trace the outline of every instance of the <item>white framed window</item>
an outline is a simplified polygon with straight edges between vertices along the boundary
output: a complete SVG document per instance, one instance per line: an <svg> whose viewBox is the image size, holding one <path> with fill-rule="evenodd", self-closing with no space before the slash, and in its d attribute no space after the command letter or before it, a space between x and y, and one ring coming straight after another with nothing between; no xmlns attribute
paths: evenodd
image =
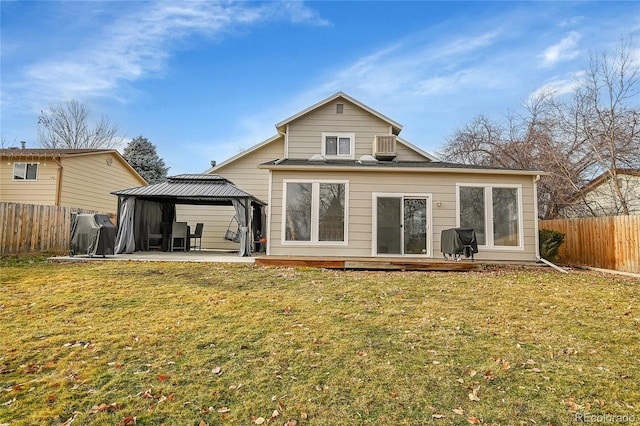
<svg viewBox="0 0 640 426"><path fill-rule="evenodd" d="M13 180L33 180L33 181L37 180L38 170L38 163L14 163Z"/></svg>
<svg viewBox="0 0 640 426"><path fill-rule="evenodd" d="M337 158L352 159L354 158L355 142L355 133L336 133L322 132L322 155L327 158Z"/></svg>
<svg viewBox="0 0 640 426"><path fill-rule="evenodd" d="M285 180L283 184L282 239L282 244L298 244L343 245L347 244L348 181L331 181Z"/></svg>
<svg viewBox="0 0 640 426"><path fill-rule="evenodd" d="M457 184L457 226L463 228L474 228L478 244L484 248L515 249L523 249L522 185L494 184L474 184Z"/></svg>

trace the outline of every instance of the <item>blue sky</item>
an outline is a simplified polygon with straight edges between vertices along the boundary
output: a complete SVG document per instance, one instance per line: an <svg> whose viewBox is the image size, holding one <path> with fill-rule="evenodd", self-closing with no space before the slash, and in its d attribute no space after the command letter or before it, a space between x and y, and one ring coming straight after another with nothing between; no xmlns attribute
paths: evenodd
<svg viewBox="0 0 640 426"><path fill-rule="evenodd" d="M149 139L170 168L169 174L203 172L212 160L221 161L276 134L274 124L341 90L405 126L400 136L434 154L454 131L481 113L499 120L506 112L519 108L526 98L548 86L560 93L569 93L577 75L588 65L590 53L613 52L623 38L634 36L637 49L640 29L640 4L636 2L508 2L350 1L270 2L166 1L158 2L102 1L1 1L1 136L10 147L25 139L30 147L37 147L37 116L52 102L76 99L88 103L95 118L105 115L120 127L120 134L128 139L141 135Z"/></svg>

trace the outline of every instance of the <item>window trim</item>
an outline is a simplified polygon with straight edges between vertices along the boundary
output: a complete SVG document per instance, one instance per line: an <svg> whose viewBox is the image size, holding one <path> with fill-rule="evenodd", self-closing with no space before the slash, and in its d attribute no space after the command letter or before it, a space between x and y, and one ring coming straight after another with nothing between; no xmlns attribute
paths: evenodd
<svg viewBox="0 0 640 426"><path fill-rule="evenodd" d="M40 163L38 162L16 162L13 164L12 179L13 181L20 182L34 182L38 181L39 174L40 168ZM35 179L28 179L27 176L27 167L25 167L24 176L22 179L16 179L16 174L15 169L16 171L16 165L20 165L18 164L24 164L25 166L32 165L36 165L36 175Z"/></svg>
<svg viewBox="0 0 640 426"><path fill-rule="evenodd" d="M355 133L335 132L322 132L321 143L321 152L323 157L333 159L355 159ZM334 137L338 138L337 155L330 155L326 153L326 137ZM339 138L350 138L350 154L339 154Z"/></svg>
<svg viewBox="0 0 640 426"><path fill-rule="evenodd" d="M478 247L488 251L493 250L520 251L524 251L524 216L523 209L522 188L522 184L505 184L483 183L456 183L456 227L460 227L460 187L480 187L485 189L484 193L485 215L485 221L486 245L478 245ZM518 246L509 246L495 245L494 238L493 215L493 188L509 188L517 190L518 218ZM489 191L486 189L492 189Z"/></svg>
<svg viewBox="0 0 640 426"><path fill-rule="evenodd" d="M303 179L283 179L281 218L281 245L286 246L348 246L348 223L349 201L349 180ZM312 183L311 224L311 239L308 241L292 241L286 240L286 216L287 184L291 183ZM345 184L344 225L344 241L319 241L319 212L320 184Z"/></svg>

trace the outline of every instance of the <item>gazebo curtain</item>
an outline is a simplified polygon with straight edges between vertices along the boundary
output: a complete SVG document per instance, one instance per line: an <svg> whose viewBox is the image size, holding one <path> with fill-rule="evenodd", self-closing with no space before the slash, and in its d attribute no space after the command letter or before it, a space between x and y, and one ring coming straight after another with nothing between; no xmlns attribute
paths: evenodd
<svg viewBox="0 0 640 426"><path fill-rule="evenodd" d="M161 203L152 201L142 200L135 197L127 197L121 204L119 215L119 220L120 224L116 238L115 253L132 253L137 250L148 251L148 235L151 233L163 233L162 223L171 223L175 217L175 205L168 203Z"/></svg>
<svg viewBox="0 0 640 426"><path fill-rule="evenodd" d="M239 256L251 256L253 243L250 231L250 216L248 212L248 208L250 204L250 199L245 199L241 200L237 199L232 199L231 201L235 209L235 218L239 226L240 233Z"/></svg>
<svg viewBox="0 0 640 426"><path fill-rule="evenodd" d="M115 250L115 254L124 253L133 253L135 250L134 226L135 202L136 201L134 197L128 197L121 201L118 216L119 225L116 237Z"/></svg>

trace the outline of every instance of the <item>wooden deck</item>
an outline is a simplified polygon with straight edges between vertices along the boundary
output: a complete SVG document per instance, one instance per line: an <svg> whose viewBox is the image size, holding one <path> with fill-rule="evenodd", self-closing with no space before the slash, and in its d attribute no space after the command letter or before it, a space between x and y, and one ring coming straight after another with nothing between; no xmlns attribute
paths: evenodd
<svg viewBox="0 0 640 426"><path fill-rule="evenodd" d="M473 261L466 259L458 261L438 259L408 258L384 258L372 257L368 258L360 257L349 258L339 257L312 257L290 256L266 256L255 259L255 264L261 266L300 267L311 267L331 269L354 270L378 270L401 271L467 271L483 269L488 263L480 261Z"/></svg>

